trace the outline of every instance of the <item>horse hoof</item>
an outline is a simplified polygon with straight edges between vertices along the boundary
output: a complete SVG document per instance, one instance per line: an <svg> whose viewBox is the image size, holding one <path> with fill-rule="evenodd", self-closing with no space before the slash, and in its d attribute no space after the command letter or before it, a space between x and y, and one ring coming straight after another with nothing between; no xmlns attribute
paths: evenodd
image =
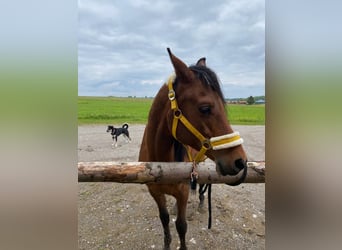
<svg viewBox="0 0 342 250"><path fill-rule="evenodd" d="M199 205L198 208L198 212L202 214L205 213L206 213L206 207L205 209L204 205Z"/></svg>

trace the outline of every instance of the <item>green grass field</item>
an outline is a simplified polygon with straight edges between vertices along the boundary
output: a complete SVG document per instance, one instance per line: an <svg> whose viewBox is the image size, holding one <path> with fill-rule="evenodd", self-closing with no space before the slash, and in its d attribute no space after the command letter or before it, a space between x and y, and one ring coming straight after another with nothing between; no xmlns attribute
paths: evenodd
<svg viewBox="0 0 342 250"><path fill-rule="evenodd" d="M254 105L245 105L233 104L229 104L227 107L228 113L228 117L231 124L236 125L265 125L265 106L264 104Z"/></svg>
<svg viewBox="0 0 342 250"><path fill-rule="evenodd" d="M146 124L149 110L154 99L142 98L129 98L107 97L78 97L78 124L121 124L125 122L133 124ZM236 125L242 124L247 125L265 125L265 105L239 105L231 104L227 107L230 123Z"/></svg>

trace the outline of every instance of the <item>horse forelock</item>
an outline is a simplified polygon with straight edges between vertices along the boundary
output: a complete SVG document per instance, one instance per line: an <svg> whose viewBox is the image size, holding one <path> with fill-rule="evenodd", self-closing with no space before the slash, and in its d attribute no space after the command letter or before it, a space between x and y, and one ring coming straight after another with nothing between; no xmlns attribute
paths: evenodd
<svg viewBox="0 0 342 250"><path fill-rule="evenodd" d="M219 96L222 102L225 103L225 99L223 93L221 89L219 80L217 76L214 71L207 67L203 66L195 65L193 65L189 67L189 68L201 82L202 84L206 86L210 86L212 90L216 92ZM174 80L173 85L175 89L178 83L178 79L177 76Z"/></svg>
<svg viewBox="0 0 342 250"><path fill-rule="evenodd" d="M209 68L205 66L195 65L193 65L189 67L196 76L197 78L201 80L202 84L210 86L215 92L217 92L222 101L225 102L224 99L225 99L223 93L221 89L219 80L217 76L214 71L213 71Z"/></svg>

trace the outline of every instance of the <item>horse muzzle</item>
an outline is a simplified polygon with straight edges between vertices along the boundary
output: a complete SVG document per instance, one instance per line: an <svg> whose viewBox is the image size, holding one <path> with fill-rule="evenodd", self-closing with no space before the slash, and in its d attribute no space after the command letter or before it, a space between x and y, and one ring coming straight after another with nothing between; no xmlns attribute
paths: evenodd
<svg viewBox="0 0 342 250"><path fill-rule="evenodd" d="M235 161L233 166L231 167L224 166L224 164L220 161L217 162L217 165L221 174L225 176L228 175L234 176L238 174L241 170L243 170L246 165L246 163L241 159L239 159Z"/></svg>
<svg viewBox="0 0 342 250"><path fill-rule="evenodd" d="M247 165L246 161L242 160L243 159L239 159L235 161L233 166L229 168L230 167L224 166L224 164L218 160L217 165L219 171L222 175L226 176L228 175L232 177L232 181L228 183L226 183L227 185L234 186L241 184L245 179L247 175Z"/></svg>

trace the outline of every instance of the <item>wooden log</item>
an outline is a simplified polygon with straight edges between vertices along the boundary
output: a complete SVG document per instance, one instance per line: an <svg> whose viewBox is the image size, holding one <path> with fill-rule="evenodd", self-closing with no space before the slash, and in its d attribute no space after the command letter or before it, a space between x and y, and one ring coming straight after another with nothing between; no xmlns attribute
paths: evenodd
<svg viewBox="0 0 342 250"><path fill-rule="evenodd" d="M108 182L131 183L140 183L144 184L153 182L163 184L179 183L184 182L189 182L190 178L190 174L193 166L191 162L130 162L126 163L110 162L78 162L78 182ZM203 162L198 165L197 169L198 177L197 181L199 184L212 183L233 183L239 178L240 174L236 176L224 176L219 174L216 170L215 164L211 162ZM247 162L248 168L245 183L265 183L265 161L260 161L258 162Z"/></svg>

